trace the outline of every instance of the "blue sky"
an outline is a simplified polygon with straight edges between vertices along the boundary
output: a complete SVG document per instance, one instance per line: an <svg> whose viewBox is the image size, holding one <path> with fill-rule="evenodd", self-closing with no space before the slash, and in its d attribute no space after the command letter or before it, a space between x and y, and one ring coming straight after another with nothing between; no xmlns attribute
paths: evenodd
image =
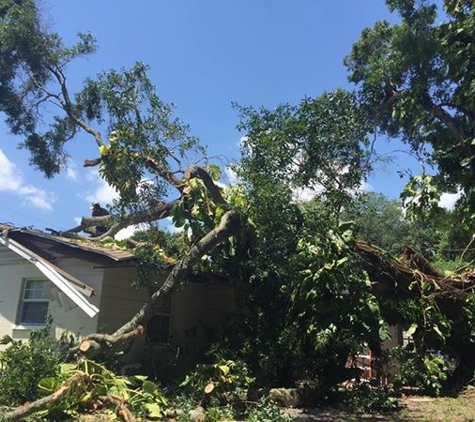
<svg viewBox="0 0 475 422"><path fill-rule="evenodd" d="M305 96L313 97L338 87L351 89L342 60L350 51L352 43L358 39L362 29L381 19L396 20L389 13L383 0L227 0L143 0L134 2L122 0L107 1L87 0L42 0L40 4L49 27L60 34L67 44L72 44L78 32L92 31L100 47L96 54L70 67L67 77L74 90L86 78L104 70L131 66L136 61L142 61L151 66L150 75L162 100L176 104L176 115L190 126L192 134L199 137L209 149L210 155L223 157L229 161L239 158L238 146L241 135L235 128L239 117L230 102L246 105L273 107L285 102L296 103ZM71 145L71 167L63 174L49 181L28 166L28 152L15 149L20 139L8 135L8 129L0 123L0 222L10 222L18 226L48 227L63 230L73 227L80 216L89 214L90 202L94 199L106 204L112 194L94 170L81 168L83 159L98 156L93 139L81 134ZM374 189L393 197L398 195L404 183L396 174L397 165L380 166L369 182ZM399 163L404 166L416 164L405 159ZM383 148L388 149L393 147L384 143Z"/></svg>

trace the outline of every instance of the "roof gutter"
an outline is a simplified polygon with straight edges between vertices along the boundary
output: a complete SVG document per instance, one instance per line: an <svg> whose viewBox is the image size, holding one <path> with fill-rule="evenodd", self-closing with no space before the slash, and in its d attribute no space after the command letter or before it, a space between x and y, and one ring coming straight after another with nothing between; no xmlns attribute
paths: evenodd
<svg viewBox="0 0 475 422"><path fill-rule="evenodd" d="M37 267L42 273L91 318L95 316L100 311L97 307L87 301L87 300L64 275L70 275L63 271L59 272L57 268L46 260L14 240L4 236L0 236L0 243L12 251Z"/></svg>

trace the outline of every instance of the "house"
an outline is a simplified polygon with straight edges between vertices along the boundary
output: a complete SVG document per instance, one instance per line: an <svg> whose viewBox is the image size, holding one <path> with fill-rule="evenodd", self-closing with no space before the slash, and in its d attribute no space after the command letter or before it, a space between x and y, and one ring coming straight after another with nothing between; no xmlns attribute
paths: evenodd
<svg viewBox="0 0 475 422"><path fill-rule="evenodd" d="M31 330L44 327L49 314L52 318L51 334L58 339L65 332L81 337L94 332L113 332L131 318L149 297L146 289L133 287L133 283L136 279L136 257L127 251L103 247L92 242L75 240L47 234L36 230L0 225L0 336L8 335L15 339L27 339ZM186 366L195 360L206 343L206 333L219 328L224 316L230 312L234 301L232 287L222 281L205 279L199 279L188 282L168 299L157 306L157 312L146 328L146 335L137 338L127 358L127 362L145 362L146 365L165 356L178 358L179 365Z"/></svg>

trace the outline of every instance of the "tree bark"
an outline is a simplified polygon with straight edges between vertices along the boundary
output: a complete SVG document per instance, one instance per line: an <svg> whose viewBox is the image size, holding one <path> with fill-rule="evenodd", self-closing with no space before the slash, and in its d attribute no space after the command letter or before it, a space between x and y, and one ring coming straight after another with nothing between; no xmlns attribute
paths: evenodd
<svg viewBox="0 0 475 422"><path fill-rule="evenodd" d="M63 237L70 238L84 239L84 237L78 234L80 232L90 227L99 226L110 226L107 232L93 238L86 238L87 239L93 241L98 241L110 236L112 237L122 229L131 225L136 225L153 221L161 220L170 216L172 208L178 203L180 199L176 199L166 203L158 202L152 209L122 216L119 221L114 221L114 216L110 215L106 216L92 217L87 216L82 217L80 225L66 231L57 233L59 235Z"/></svg>
<svg viewBox="0 0 475 422"><path fill-rule="evenodd" d="M5 422L16 421L23 419L32 414L52 406L57 403L73 388L83 382L87 381L88 375L80 373L75 375L67 380L59 389L50 395L15 409L6 413L0 414L0 420Z"/></svg>
<svg viewBox="0 0 475 422"><path fill-rule="evenodd" d="M157 311L156 306L160 299L169 295L182 283L191 270L193 265L197 263L203 256L211 252L214 248L225 240L234 235L239 230L240 224L240 219L238 214L234 211L228 211L223 216L218 226L207 234L194 245L185 256L174 267L159 290L153 294L132 319L112 334L102 334L98 333L89 335L84 338L79 346L70 349L68 355L71 356L78 352L95 355L103 351L103 344L114 344L128 339L136 335L143 333L143 328Z"/></svg>
<svg viewBox="0 0 475 422"><path fill-rule="evenodd" d="M104 344L112 345L129 340L134 337L141 335L146 331L143 325L138 325L135 329L121 335L114 335L98 333L91 334L83 338L78 346L69 349L67 358L69 358L78 352L92 358L103 351L102 346Z"/></svg>
<svg viewBox="0 0 475 422"><path fill-rule="evenodd" d="M208 190L216 203L221 204L225 204L226 202L221 193L221 189L216 185L210 175L206 170L201 167L197 166L191 166L189 170L184 173L184 177L187 181L193 178L198 178L202 180L205 186Z"/></svg>
<svg viewBox="0 0 475 422"><path fill-rule="evenodd" d="M152 295L150 299L129 322L118 329L113 335L118 336L122 335L136 329L138 325L145 325L150 319L156 311L156 305L161 298L169 295L181 284L189 273L193 265L199 261L202 257L212 251L215 247L238 231L240 224L239 215L234 211L228 211L223 216L219 225L196 243L182 260L178 262L168 276L160 289Z"/></svg>

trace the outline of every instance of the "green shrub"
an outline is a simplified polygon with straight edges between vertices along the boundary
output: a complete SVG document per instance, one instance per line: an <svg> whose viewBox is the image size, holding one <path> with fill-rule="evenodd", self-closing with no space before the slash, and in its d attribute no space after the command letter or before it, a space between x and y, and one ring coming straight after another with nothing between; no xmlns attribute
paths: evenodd
<svg viewBox="0 0 475 422"><path fill-rule="evenodd" d="M245 416L245 422L289 422L293 420L293 418L287 415L283 415L280 408L271 402L269 398L265 397L260 400L259 402L254 405L248 405L246 409Z"/></svg>
<svg viewBox="0 0 475 422"><path fill-rule="evenodd" d="M223 404L231 403L245 395L247 390L254 379L249 376L247 367L243 362L228 360L223 360L213 364L205 364L197 365L196 370L187 375L185 379L180 385L180 387L185 387L191 395L199 399L206 399L215 398Z"/></svg>
<svg viewBox="0 0 475 422"><path fill-rule="evenodd" d="M330 400L338 403L338 407L353 413L368 413L389 412L399 410L399 404L398 399L392 391L386 388L380 387L374 388L366 384L358 384L347 390L338 390Z"/></svg>
<svg viewBox="0 0 475 422"><path fill-rule="evenodd" d="M4 336L1 341L2 344L9 344L8 348L0 353L0 403L7 406L15 406L20 405L28 401L32 401L38 398L42 395L38 388L38 384L41 379L48 377L53 377L57 375L59 371L59 366L62 360L58 342L50 338L48 334L48 329L32 331L28 341L24 341L14 340L8 336Z"/></svg>
<svg viewBox="0 0 475 422"><path fill-rule="evenodd" d="M412 387L419 389L421 393L436 396L440 395L449 370L447 363L442 357L428 353L424 356L420 356L416 351L410 348L400 346L391 349L391 358L397 369L394 384L397 389L405 386Z"/></svg>

